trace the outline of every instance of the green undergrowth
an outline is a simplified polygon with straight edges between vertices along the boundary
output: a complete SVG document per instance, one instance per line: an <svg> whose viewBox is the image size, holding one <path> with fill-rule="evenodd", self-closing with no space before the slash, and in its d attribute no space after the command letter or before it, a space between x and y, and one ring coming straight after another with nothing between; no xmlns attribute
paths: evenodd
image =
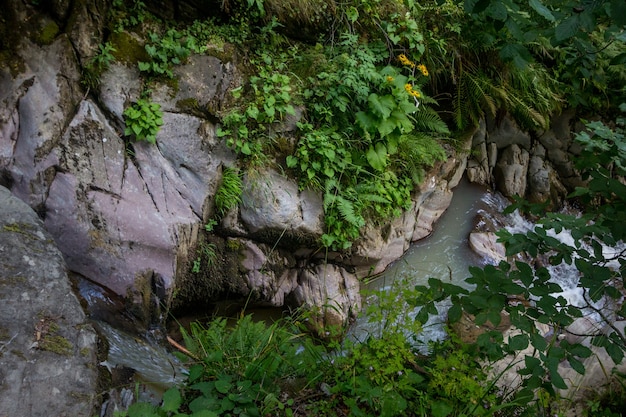
<svg viewBox="0 0 626 417"><path fill-rule="evenodd" d="M376 293L367 312L372 330L358 339L322 343L301 330L306 326L307 316L296 316L269 324L255 320L249 315L241 316L233 325L223 318L217 318L207 324L193 323L188 330L183 330L184 343L189 352L181 357L188 362L188 376L185 384L167 390L159 406L137 402L125 412L118 412L117 417L212 416L430 416L491 415L502 406L497 406L497 396L486 375L468 347L454 341L431 344L431 354L426 356L419 353L413 336L420 333L420 325L408 316L408 310L394 308L407 297L415 296L414 290L405 289Z"/></svg>

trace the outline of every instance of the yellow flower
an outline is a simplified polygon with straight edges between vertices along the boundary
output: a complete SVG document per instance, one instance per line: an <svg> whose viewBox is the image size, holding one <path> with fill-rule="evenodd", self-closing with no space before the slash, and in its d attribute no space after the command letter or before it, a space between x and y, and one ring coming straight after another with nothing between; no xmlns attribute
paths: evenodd
<svg viewBox="0 0 626 417"><path fill-rule="evenodd" d="M393 83L394 78L391 76L387 76L386 78L387 82L391 83L392 81Z"/></svg>
<svg viewBox="0 0 626 417"><path fill-rule="evenodd" d="M405 86L404 87L408 94L417 98L419 98L421 95L419 91L413 89L413 86L410 84L405 84Z"/></svg>
<svg viewBox="0 0 626 417"><path fill-rule="evenodd" d="M411 67L415 67L415 65L412 61L407 58L405 54L400 54L398 57L398 59L402 65L411 66Z"/></svg>
<svg viewBox="0 0 626 417"><path fill-rule="evenodd" d="M427 68L422 64L421 64L417 66L417 67L424 76L428 76L429 74Z"/></svg>

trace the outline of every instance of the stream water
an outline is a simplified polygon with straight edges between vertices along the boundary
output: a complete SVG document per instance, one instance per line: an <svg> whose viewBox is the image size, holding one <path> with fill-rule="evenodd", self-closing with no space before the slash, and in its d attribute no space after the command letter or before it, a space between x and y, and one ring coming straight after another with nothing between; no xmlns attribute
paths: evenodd
<svg viewBox="0 0 626 417"><path fill-rule="evenodd" d="M497 215L489 206L499 199L485 187L469 183L465 177L454 190L452 201L449 207L437 222L431 235L411 245L403 257L388 267L386 271L367 285L366 289L374 292L389 290L396 285L426 285L429 278L436 278L459 285L466 285L464 281L469 275L469 266L483 265L486 261L469 248L468 237L474 226L477 214L480 213L484 216ZM445 305L439 305L440 315L429 320L418 337L418 344L424 346L431 340L440 340L446 336L443 325L446 313ZM376 331L376 325L368 322L368 317L362 316L357 319L348 336L358 340L363 340L371 333Z"/></svg>

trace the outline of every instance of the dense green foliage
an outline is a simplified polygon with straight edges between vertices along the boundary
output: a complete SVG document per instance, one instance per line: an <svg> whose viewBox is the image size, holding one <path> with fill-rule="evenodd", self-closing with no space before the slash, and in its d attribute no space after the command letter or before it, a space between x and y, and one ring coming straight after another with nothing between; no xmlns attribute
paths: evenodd
<svg viewBox="0 0 626 417"><path fill-rule="evenodd" d="M190 370L186 384L166 390L160 407L138 402L117 416L142 417L192 416L197 417L235 416L406 416L491 415L504 407L496 405L496 395L479 364L463 346L450 341L434 346L434 354L428 357L420 355L407 336L419 331L419 327L405 311L393 307L404 298L416 295L414 290L381 292L368 310L371 325L377 328L363 340L338 342L324 346L298 330L307 318L278 321L270 325L254 321L248 314L230 325L225 319L216 319L206 326L195 323L184 334Z"/></svg>
<svg viewBox="0 0 626 417"><path fill-rule="evenodd" d="M452 144L459 131L508 112L524 129L547 129L551 114L567 104L587 113L617 114L617 103L626 102L625 6L622 0L403 0L351 0L341 3L323 0L234 0L221 2L223 16L183 27L162 22L147 12L144 3L114 1L113 31L135 31L147 38L144 55L136 61L146 81L172 78L174 68L192 54L214 50L222 53L226 44L235 45L245 58L246 83L233 91L227 107L209 110L221 120L218 135L237 153L242 170L274 164L296 176L301 187L318 190L323 196L326 230L319 245L330 250L347 250L368 223L383 223L407 208L425 169L446 158L445 145ZM546 214L535 229L524 235L499 232L509 254L545 259L535 267L524 261L470 269L470 290L435 279L414 290L380 296L368 313L373 322L385 324L364 339L323 346L300 334L296 321L267 326L244 317L231 327L219 319L205 327L194 325L185 339L192 361L187 384L166 391L161 407L141 403L131 406L128 416L324 415L387 416L404 415L437 416L506 415L508 407L516 409L511 415L548 415L550 399L567 384L559 374L558 365L566 360L577 372L584 372L583 360L591 355L591 347L559 340L557 333L581 316L580 310L567 305L547 268L562 262L576 265L588 309L611 327L615 319L626 317L624 304L611 316L594 306L599 299L620 300L624 286L625 251L607 255L602 248L624 240L626 233L626 185L615 177L625 175L626 157L622 118L611 129L595 121L576 139L584 150L576 164L589 182L570 196L585 209L584 215ZM450 300L449 321L454 322L468 312L478 324L499 323L504 311L521 332L505 340L501 332L485 332L471 347L452 340L431 347L431 356L420 356L411 337L444 300ZM159 107L143 98L125 110L126 133L153 143L162 120ZM522 388L509 394L496 391L485 366L531 348L535 354L522 353ZM217 219L238 203L242 185L238 171L226 169L216 200ZM626 344L624 333L616 331L593 336L591 345L604 348L615 361L622 361ZM98 72L109 64L116 46L105 42L91 64L97 71L87 71L87 85L96 87ZM316 34L302 42L288 38L284 19L296 15ZM208 244L199 254L193 268L209 267L216 250ZM402 301L422 308L415 321L398 313ZM570 230L576 242L567 245L553 236L563 229ZM557 330L550 338L538 333L536 321ZM611 415L610 411L596 404L598 415ZM510 298L532 301L511 305ZM214 219L206 226L209 233L218 222ZM519 201L512 208L532 209Z"/></svg>
<svg viewBox="0 0 626 417"><path fill-rule="evenodd" d="M528 1L514 0L466 0L465 9L472 14L474 26L481 29L473 35L480 43L498 50L502 60L514 62L518 67L525 67L528 62L535 61L546 65L561 83L570 105L587 107L596 111L604 109L626 100L626 92L624 88L626 55L624 50L626 19L626 4L620 0L532 0Z"/></svg>

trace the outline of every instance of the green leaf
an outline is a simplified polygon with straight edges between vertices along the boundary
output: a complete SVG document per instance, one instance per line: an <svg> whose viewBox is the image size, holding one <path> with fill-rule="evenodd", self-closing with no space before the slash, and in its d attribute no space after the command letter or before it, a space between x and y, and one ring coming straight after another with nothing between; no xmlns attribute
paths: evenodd
<svg viewBox="0 0 626 417"><path fill-rule="evenodd" d="M252 151L248 142L244 142L241 147L241 153L248 156L252 154Z"/></svg>
<svg viewBox="0 0 626 417"><path fill-rule="evenodd" d="M543 351L547 348L548 344L546 340L540 335L536 333L535 333L531 335L531 342L533 346L534 347L538 350Z"/></svg>
<svg viewBox="0 0 626 417"><path fill-rule="evenodd" d="M610 13L611 17L614 21L617 26L622 26L626 25L626 3L622 0L611 0Z"/></svg>
<svg viewBox="0 0 626 417"><path fill-rule="evenodd" d="M387 164L387 150L385 145L379 142L375 147L371 146L367 152L366 156L367 160L371 167L378 171L383 171Z"/></svg>
<svg viewBox="0 0 626 417"><path fill-rule="evenodd" d="M376 121L369 112L360 111L355 114L357 124L365 131L371 131L376 125Z"/></svg>
<svg viewBox="0 0 626 417"><path fill-rule="evenodd" d="M215 381L215 387L218 392L224 394L228 393L231 388L232 388L232 384L229 380L225 379L219 379Z"/></svg>
<svg viewBox="0 0 626 417"><path fill-rule="evenodd" d="M351 23L355 23L358 20L359 14L358 10L353 6L351 6L346 9L346 16Z"/></svg>
<svg viewBox="0 0 626 417"><path fill-rule="evenodd" d="M180 393L177 388L174 387L167 390L163 395L163 402L161 407L165 412L169 411L173 412L178 410L182 403L182 398Z"/></svg>
<svg viewBox="0 0 626 417"><path fill-rule="evenodd" d="M575 14L571 16L562 22L556 27L555 32L555 40L559 43L572 37L576 35L580 27L580 20L579 16Z"/></svg>
<svg viewBox="0 0 626 417"><path fill-rule="evenodd" d="M494 19L500 21L505 21L508 16L508 12L506 7L501 1L496 1L491 3L487 10L487 14Z"/></svg>
<svg viewBox="0 0 626 417"><path fill-rule="evenodd" d="M257 119L259 115L259 110L257 106L255 105L250 105L246 110L246 115L251 118L253 119Z"/></svg>
<svg viewBox="0 0 626 417"><path fill-rule="evenodd" d="M392 110L395 106L395 102L392 96L385 95L381 97L374 93L369 95L368 100L369 106L373 113L383 118L384 119L388 118Z"/></svg>
<svg viewBox="0 0 626 417"><path fill-rule="evenodd" d="M144 71L145 72L149 71L151 67L151 63L147 62L138 62L138 66L140 71Z"/></svg>
<svg viewBox="0 0 626 417"><path fill-rule="evenodd" d="M547 20L551 22L555 22L555 18L549 9L543 4L542 4L540 0L529 0L529 4L536 12Z"/></svg>
<svg viewBox="0 0 626 417"><path fill-rule="evenodd" d="M441 400L436 400L432 402L431 407L432 417L448 417L453 410L453 407L445 401Z"/></svg>
<svg viewBox="0 0 626 417"><path fill-rule="evenodd" d="M610 65L625 65L626 63L626 52L624 52L612 58L610 62ZM585 189L583 189L586 191L589 191Z"/></svg>
<svg viewBox="0 0 626 417"><path fill-rule="evenodd" d="M299 159L292 155L288 155L286 158L286 162L288 167L290 168L294 168L296 167Z"/></svg>
<svg viewBox="0 0 626 417"><path fill-rule="evenodd" d="M454 304L448 311L448 320L450 323L454 323L459 321L461 317L462 313L462 309L460 305L456 304Z"/></svg>
<svg viewBox="0 0 626 417"><path fill-rule="evenodd" d="M383 138L392 133L397 126L396 122L390 118L386 118L388 119L381 120L378 124L377 128L380 135Z"/></svg>
<svg viewBox="0 0 626 417"><path fill-rule="evenodd" d="M525 335L521 334L509 338L509 348L514 351L520 351L525 349L528 347L529 343L528 337Z"/></svg>
<svg viewBox="0 0 626 417"><path fill-rule="evenodd" d="M578 373L582 375L586 374L585 373L585 368L583 363L579 360L575 358L570 356L569 358L568 356L568 361L572 368Z"/></svg>
<svg viewBox="0 0 626 417"><path fill-rule="evenodd" d="M137 124L132 124L131 127L134 134L139 138L141 137L141 134L143 130L141 126Z"/></svg>

